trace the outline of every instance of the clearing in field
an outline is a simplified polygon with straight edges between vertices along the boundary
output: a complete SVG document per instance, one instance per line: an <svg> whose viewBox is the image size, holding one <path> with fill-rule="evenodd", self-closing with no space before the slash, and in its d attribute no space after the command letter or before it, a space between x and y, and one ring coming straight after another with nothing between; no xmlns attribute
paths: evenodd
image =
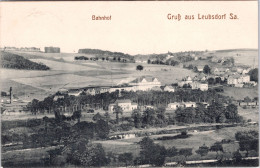
<svg viewBox="0 0 260 168"><path fill-rule="evenodd" d="M68 71L80 71L89 70L93 70L98 69L91 66L92 67L79 65L68 63L55 61L43 59L30 59L30 60L38 63L42 63L46 65L52 69L50 70L61 70L65 72Z"/></svg>
<svg viewBox="0 0 260 168"><path fill-rule="evenodd" d="M224 92L220 94L223 94L225 96L233 97L236 100L242 100L246 97L248 96L251 100L252 99L256 97L258 97L258 86L256 86L252 88L246 88L230 87L223 87L224 91Z"/></svg>
<svg viewBox="0 0 260 168"><path fill-rule="evenodd" d="M80 75L68 74L60 74L58 75L47 76L28 78L23 78L13 79L13 81L27 85L32 86L36 88L42 89L46 91L52 92L56 92L57 90L63 86L67 86L65 87L70 88L72 87L75 88L79 87L84 87L92 85L98 85L106 83L106 84L110 84L110 81L107 81L103 79L99 79L95 77L79 76Z"/></svg>

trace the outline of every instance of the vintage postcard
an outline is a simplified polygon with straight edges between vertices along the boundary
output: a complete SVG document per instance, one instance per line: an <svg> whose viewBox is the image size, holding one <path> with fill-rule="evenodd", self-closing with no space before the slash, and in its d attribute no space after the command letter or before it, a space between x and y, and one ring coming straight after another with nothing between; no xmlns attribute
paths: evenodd
<svg viewBox="0 0 260 168"><path fill-rule="evenodd" d="M72 2L46 2L0 2L0 42L1 136L1 167L8 167L259 167L259 137L258 62L258 1L217 1L107 2L82 1Z"/></svg>

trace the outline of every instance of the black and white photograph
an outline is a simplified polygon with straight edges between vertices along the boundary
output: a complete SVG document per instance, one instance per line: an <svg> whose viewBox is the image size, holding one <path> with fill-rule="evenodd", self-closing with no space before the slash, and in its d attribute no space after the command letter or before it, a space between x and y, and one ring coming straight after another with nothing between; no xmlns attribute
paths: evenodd
<svg viewBox="0 0 260 168"><path fill-rule="evenodd" d="M125 1L76 1L8 2L0 2L0 37L1 143L1 167L63 167L67 168L76 167L203 167L259 167L259 132L258 65L258 1L163 1L159 2Z"/></svg>

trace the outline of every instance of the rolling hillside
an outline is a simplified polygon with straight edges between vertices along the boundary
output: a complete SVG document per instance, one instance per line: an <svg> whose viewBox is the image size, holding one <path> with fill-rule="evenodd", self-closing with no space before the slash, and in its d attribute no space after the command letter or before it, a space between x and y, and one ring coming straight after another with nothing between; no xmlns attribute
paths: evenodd
<svg viewBox="0 0 260 168"><path fill-rule="evenodd" d="M14 54L6 52L1 52L0 54L1 66L2 68L15 69L32 70L47 70L51 69L47 66L43 64L38 63L30 61L30 60L24 58L24 57Z"/></svg>

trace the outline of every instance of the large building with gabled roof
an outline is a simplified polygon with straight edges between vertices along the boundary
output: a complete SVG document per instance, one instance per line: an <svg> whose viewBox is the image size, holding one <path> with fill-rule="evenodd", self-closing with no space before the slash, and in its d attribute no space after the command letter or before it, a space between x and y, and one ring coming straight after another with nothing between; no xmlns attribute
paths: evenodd
<svg viewBox="0 0 260 168"><path fill-rule="evenodd" d="M136 109L137 109L138 106L137 103L133 103L130 99L123 99L121 100L116 100L115 103L109 105L108 109L111 113L112 112L114 111L114 107L117 105L121 107L123 111L123 112L127 112L132 111Z"/></svg>
<svg viewBox="0 0 260 168"><path fill-rule="evenodd" d="M156 78L148 76L143 76L141 77L140 77L130 82L129 85L134 87L136 91L137 90L148 91L155 87L161 87L161 82Z"/></svg>

